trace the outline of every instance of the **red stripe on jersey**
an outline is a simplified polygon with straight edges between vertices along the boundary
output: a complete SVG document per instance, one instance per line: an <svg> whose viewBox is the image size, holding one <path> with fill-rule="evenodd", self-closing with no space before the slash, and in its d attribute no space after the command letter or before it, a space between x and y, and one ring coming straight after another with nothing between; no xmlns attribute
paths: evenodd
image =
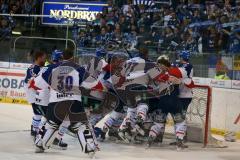
<svg viewBox="0 0 240 160"><path fill-rule="evenodd" d="M194 81L192 79L190 84L185 84L186 87L190 88L194 88L195 86Z"/></svg>
<svg viewBox="0 0 240 160"><path fill-rule="evenodd" d="M32 80L30 80L29 85L28 89L29 88L31 88L35 90L42 90L36 86L35 83L34 79Z"/></svg>
<svg viewBox="0 0 240 160"><path fill-rule="evenodd" d="M94 87L93 86L92 90L97 91L103 91L104 89L104 88L101 82L97 82L99 83Z"/></svg>
<svg viewBox="0 0 240 160"><path fill-rule="evenodd" d="M167 81L169 79L169 75L165 73L161 73L163 74L159 74L156 78L153 79L157 81L163 82Z"/></svg>
<svg viewBox="0 0 240 160"><path fill-rule="evenodd" d="M103 71L110 72L111 72L112 67L110 66L112 65L108 64L103 68Z"/></svg>

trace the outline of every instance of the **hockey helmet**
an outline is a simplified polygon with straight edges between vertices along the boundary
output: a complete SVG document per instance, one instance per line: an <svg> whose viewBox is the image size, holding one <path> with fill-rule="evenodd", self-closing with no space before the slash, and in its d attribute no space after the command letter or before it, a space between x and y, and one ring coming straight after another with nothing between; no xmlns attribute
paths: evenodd
<svg viewBox="0 0 240 160"><path fill-rule="evenodd" d="M59 62L62 58L62 56L63 52L59 50L55 50L52 52L51 59L53 62Z"/></svg>
<svg viewBox="0 0 240 160"><path fill-rule="evenodd" d="M179 53L179 57L185 61L189 61L190 57L190 51L184 50Z"/></svg>

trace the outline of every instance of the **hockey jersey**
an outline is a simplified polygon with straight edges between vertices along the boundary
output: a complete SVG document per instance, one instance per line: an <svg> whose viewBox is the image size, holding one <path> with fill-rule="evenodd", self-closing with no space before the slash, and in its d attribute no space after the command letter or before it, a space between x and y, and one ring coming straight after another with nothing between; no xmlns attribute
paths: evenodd
<svg viewBox="0 0 240 160"><path fill-rule="evenodd" d="M34 64L30 66L27 70L26 75L24 81L24 89L26 93L26 97L28 102L32 104L33 103L35 103L36 92L37 91L32 88L31 88L30 84L31 86L31 81L38 75L41 69L41 67L37 65Z"/></svg>
<svg viewBox="0 0 240 160"><path fill-rule="evenodd" d="M36 87L37 87L44 90L50 87L49 98L49 103L51 103L69 100L74 100L81 101L81 96L80 87L86 75L84 74L86 73L85 68L81 67L74 63L69 61L63 61L62 63L50 65L42 74L43 75L39 77L41 78L36 79Z"/></svg>
<svg viewBox="0 0 240 160"><path fill-rule="evenodd" d="M163 82L167 81L169 77L167 73L163 72L156 64L156 63L146 60L140 57L136 57L126 61L126 62L121 73L122 76L124 80L123 84L120 89L125 89L125 87L130 85L135 84L141 85L146 87L150 84L152 80L155 81Z"/></svg>
<svg viewBox="0 0 240 160"><path fill-rule="evenodd" d="M48 106L49 102L50 88L48 87L44 88L40 89L42 88L40 88L36 90L36 99L35 104L37 104L41 106ZM39 80L37 79L41 79L42 75L42 73L44 73L47 69L49 67L43 67L39 73L39 74L34 80L36 84L36 82L39 83Z"/></svg>
<svg viewBox="0 0 240 160"><path fill-rule="evenodd" d="M179 97L182 98L192 98L193 94L192 88L194 88L194 83L192 79L193 75L193 66L189 63L181 63L177 65L176 65L172 68L169 71L170 75L172 75L178 78L180 78L182 83L180 84L179 89Z"/></svg>
<svg viewBox="0 0 240 160"><path fill-rule="evenodd" d="M90 63L88 64L87 71L89 75L93 75L91 76L96 79L99 83L97 88L96 89L91 91L90 94L92 96L99 99L103 99L104 97L104 92L103 94L102 90L104 87L105 89L104 84L105 81L103 79L104 75L106 74L104 68L107 68L105 67L109 66L107 62L102 58L101 59L97 57L93 57L95 58L91 59Z"/></svg>

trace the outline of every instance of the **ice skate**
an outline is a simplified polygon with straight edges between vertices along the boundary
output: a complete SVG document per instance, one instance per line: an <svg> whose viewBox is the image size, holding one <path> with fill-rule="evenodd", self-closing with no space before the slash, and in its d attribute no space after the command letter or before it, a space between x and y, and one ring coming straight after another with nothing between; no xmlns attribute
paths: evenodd
<svg viewBox="0 0 240 160"><path fill-rule="evenodd" d="M180 151L185 149L189 147L183 143L183 140L179 139L177 139L176 144L177 151Z"/></svg>
<svg viewBox="0 0 240 160"><path fill-rule="evenodd" d="M63 142L63 141L61 138L60 140L56 138L55 138L52 145L52 148L64 150L67 150L68 144Z"/></svg>
<svg viewBox="0 0 240 160"><path fill-rule="evenodd" d="M147 148L150 148L154 142L155 138L151 136L148 137Z"/></svg>

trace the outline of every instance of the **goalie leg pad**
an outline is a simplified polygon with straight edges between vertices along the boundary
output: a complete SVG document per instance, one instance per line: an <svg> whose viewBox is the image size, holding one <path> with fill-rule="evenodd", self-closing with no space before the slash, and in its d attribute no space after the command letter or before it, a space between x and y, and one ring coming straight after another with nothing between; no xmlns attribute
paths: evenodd
<svg viewBox="0 0 240 160"><path fill-rule="evenodd" d="M56 138L61 139L68 130L68 126L70 125L69 121L65 120L64 120L60 126L59 129L58 133L58 137Z"/></svg>
<svg viewBox="0 0 240 160"><path fill-rule="evenodd" d="M82 124L79 128L77 134L79 142L81 146L83 152L86 153L93 152L95 151L97 146L96 145L97 143L95 141L94 136L92 132L86 125Z"/></svg>
<svg viewBox="0 0 240 160"><path fill-rule="evenodd" d="M58 128L59 126L51 122L48 122L46 125L47 130L43 138L42 139L42 147L45 149L51 148L50 147L52 144L58 133Z"/></svg>

